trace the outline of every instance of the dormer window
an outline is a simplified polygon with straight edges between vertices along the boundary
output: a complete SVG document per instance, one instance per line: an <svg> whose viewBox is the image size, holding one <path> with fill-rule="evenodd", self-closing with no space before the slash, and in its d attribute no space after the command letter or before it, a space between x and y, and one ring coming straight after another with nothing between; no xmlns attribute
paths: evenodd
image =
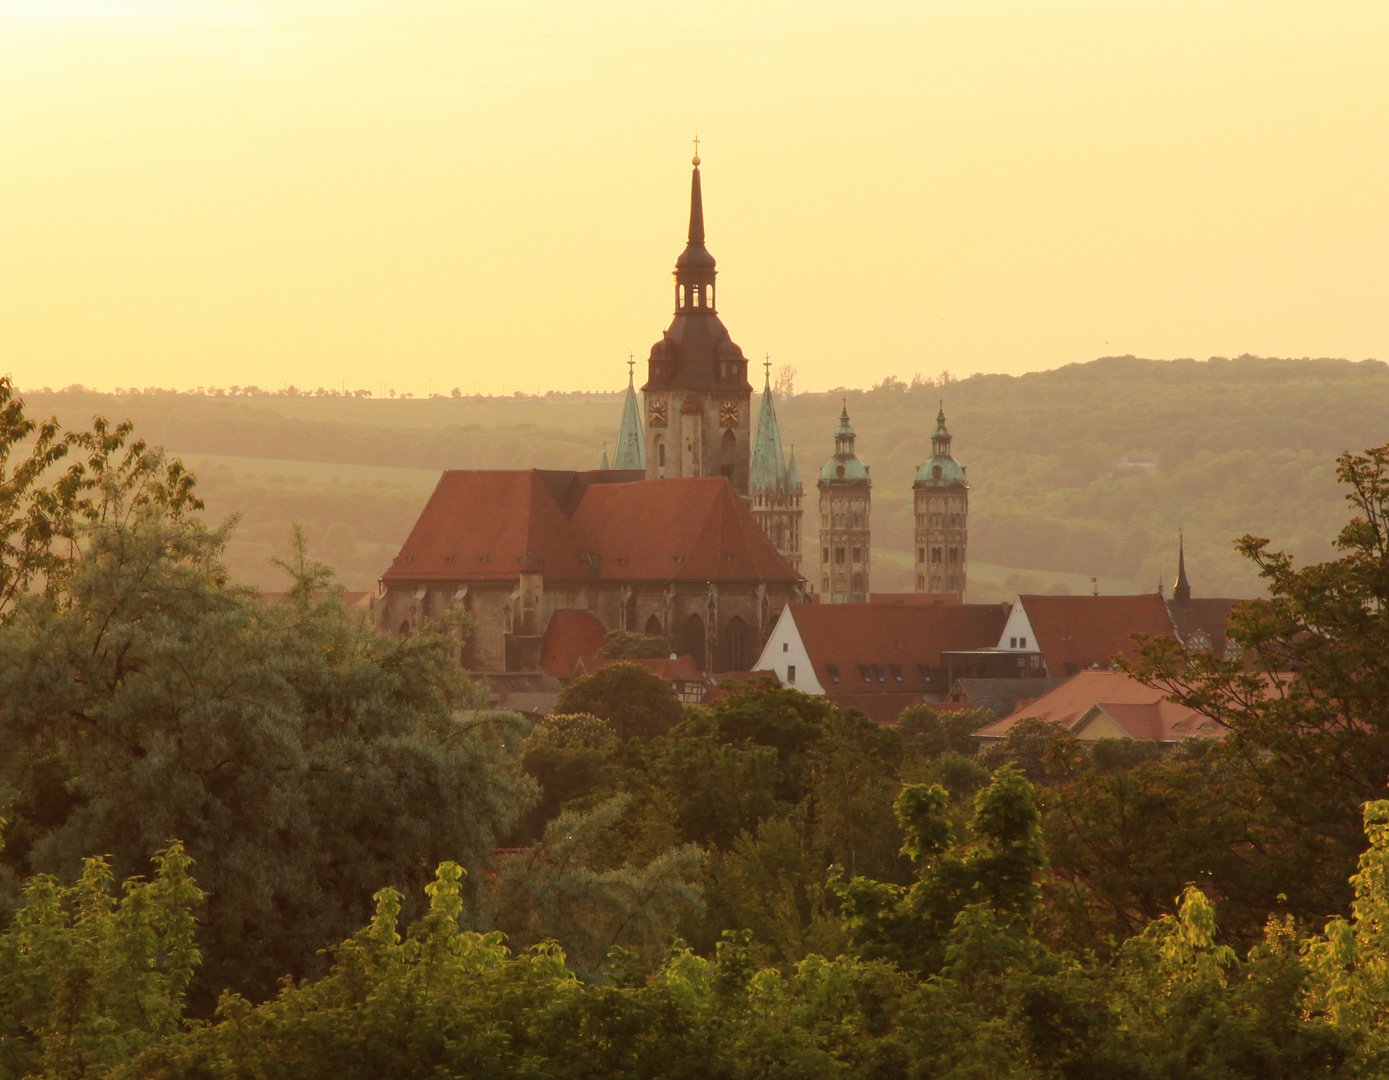
<svg viewBox="0 0 1389 1080"><path fill-rule="evenodd" d="M837 665L833 664L826 664L826 670L829 677L833 683L838 684L840 681L840 674Z"/></svg>
<svg viewBox="0 0 1389 1080"><path fill-rule="evenodd" d="M857 666L863 682L870 683L873 681L872 674L868 665L866 664L858 664Z"/></svg>
<svg viewBox="0 0 1389 1080"><path fill-rule="evenodd" d="M894 663L888 665L891 674L896 682L903 682L903 675L901 666Z"/></svg>

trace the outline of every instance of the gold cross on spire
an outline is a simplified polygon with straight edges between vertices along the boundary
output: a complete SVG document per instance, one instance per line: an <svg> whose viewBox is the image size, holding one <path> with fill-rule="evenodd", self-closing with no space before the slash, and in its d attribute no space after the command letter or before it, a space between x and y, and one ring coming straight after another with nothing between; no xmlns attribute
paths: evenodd
<svg viewBox="0 0 1389 1080"><path fill-rule="evenodd" d="M766 353L764 359L764 367L769 379L771 365L769 353Z"/></svg>
<svg viewBox="0 0 1389 1080"><path fill-rule="evenodd" d="M700 165L699 148L700 139L696 131L696 134L693 140L694 146L694 150L693 165L697 167Z"/></svg>

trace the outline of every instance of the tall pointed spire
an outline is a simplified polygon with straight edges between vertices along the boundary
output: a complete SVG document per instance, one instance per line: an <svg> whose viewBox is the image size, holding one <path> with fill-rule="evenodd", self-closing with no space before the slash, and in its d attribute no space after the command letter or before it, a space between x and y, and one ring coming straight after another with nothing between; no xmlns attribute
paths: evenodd
<svg viewBox="0 0 1389 1080"><path fill-rule="evenodd" d="M789 491L794 494L801 494L803 490L802 483L800 479L794 449L794 444L792 444L787 469L787 486Z"/></svg>
<svg viewBox="0 0 1389 1080"><path fill-rule="evenodd" d="M692 286L712 286L716 261L705 245L705 232L699 155L695 154L692 171L689 222L686 247L676 262L677 283ZM691 306L700 308L713 308L712 297L706 299L703 294Z"/></svg>
<svg viewBox="0 0 1389 1080"><path fill-rule="evenodd" d="M634 357L629 354L629 383L626 393L613 462L613 469L645 469L646 460L645 441L640 410L635 391L633 373Z"/></svg>
<svg viewBox="0 0 1389 1080"><path fill-rule="evenodd" d="M1189 606L1191 599L1191 588L1186 571L1184 557L1184 536L1179 530L1179 561L1178 574L1173 591L1173 600L1184 606Z"/></svg>
<svg viewBox="0 0 1389 1080"><path fill-rule="evenodd" d="M770 386L770 358L765 363L766 372L757 428L753 441L750 463L749 482L749 492L754 495L760 494L775 498L785 486L787 479L787 470L774 403L774 395Z"/></svg>

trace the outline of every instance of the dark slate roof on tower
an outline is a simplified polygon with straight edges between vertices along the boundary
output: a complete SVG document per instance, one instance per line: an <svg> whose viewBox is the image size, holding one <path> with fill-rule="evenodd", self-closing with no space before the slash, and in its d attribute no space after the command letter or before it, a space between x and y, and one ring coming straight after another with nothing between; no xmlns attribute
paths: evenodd
<svg viewBox="0 0 1389 1080"><path fill-rule="evenodd" d="M686 247L676 262L677 299L683 293L687 298L682 302L678 299L674 317L660 340L652 346L648 359L648 379L641 389L724 389L751 393L752 388L746 377L746 359L719 318L712 300L714 283L717 272L715 259L706 248L699 161L696 155L691 183L690 223ZM701 289L705 302L696 305L689 300L690 290Z"/></svg>
<svg viewBox="0 0 1389 1080"><path fill-rule="evenodd" d="M645 443L640 411L635 391L632 370L629 362L629 383L624 400L622 416L612 466L617 469L645 469Z"/></svg>
<svg viewBox="0 0 1389 1080"><path fill-rule="evenodd" d="M788 473L780 436L768 366L760 407L758 423L751 451L749 482L749 492L776 497L785 494L788 486Z"/></svg>
<svg viewBox="0 0 1389 1080"><path fill-rule="evenodd" d="M1184 557L1184 537L1179 532L1179 565L1178 574L1173 591L1173 600L1180 605L1189 605L1191 601L1191 588L1186 571Z"/></svg>

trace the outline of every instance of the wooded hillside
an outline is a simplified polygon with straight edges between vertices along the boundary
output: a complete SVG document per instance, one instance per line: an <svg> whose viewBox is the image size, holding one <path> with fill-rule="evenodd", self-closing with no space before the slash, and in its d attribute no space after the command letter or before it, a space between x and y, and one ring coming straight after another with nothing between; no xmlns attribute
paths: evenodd
<svg viewBox="0 0 1389 1080"><path fill-rule="evenodd" d="M1081 591L1096 574L1104 591L1148 591L1174 575L1177 529L1185 528L1189 569L1198 595L1254 595L1257 580L1231 547L1234 538L1252 530L1307 561L1324 559L1342 509L1331 466L1336 453L1389 441L1389 368L1383 362L1260 358L1157 361L1118 356L1022 376L980 375L943 384L886 379L873 389L797 395L778 403L785 442L794 444L807 488L808 527L813 529L814 475L829 451L841 401L846 401L874 482L874 588L883 592L910 588L911 478L928 450L938 399L943 397L957 454L971 478L972 600L1002 599L1009 591ZM183 457L196 472L210 519L242 515L228 557L234 575L261 586L279 585L268 558L287 549L289 523L302 522L315 551L338 567L349 587L366 589L387 566L443 468L593 468L616 434L621 403L569 397L374 399L301 395L219 396L154 390L113 395L72 388L25 392L32 415L54 413L67 426L83 425L95 413L134 421L141 435ZM1154 468L1118 464L1153 459Z"/></svg>

